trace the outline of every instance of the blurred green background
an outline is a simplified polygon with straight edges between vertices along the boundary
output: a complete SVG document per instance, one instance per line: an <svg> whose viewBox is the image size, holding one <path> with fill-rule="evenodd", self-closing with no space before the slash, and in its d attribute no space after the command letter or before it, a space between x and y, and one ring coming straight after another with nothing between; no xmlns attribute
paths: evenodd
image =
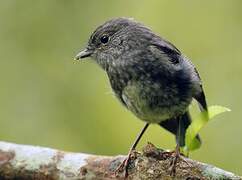
<svg viewBox="0 0 242 180"><path fill-rule="evenodd" d="M144 123L140 121L129 112L123 108L113 96L105 73L94 63L90 59L84 62L74 62L73 58L79 50L85 46L89 36L96 26L111 18L120 16L133 17L151 27L156 32L172 42L194 62L198 69L203 80L209 105L221 105L231 108L232 112L218 116L201 131L203 145L201 149L191 154L192 158L213 164L242 175L242 110L242 1L238 0L229 1L225 0L205 1L176 0L172 1L166 0L114 0L98 1L90 0L86 1L76 0L69 1L61 0L24 1L8 0L0 2L0 117L0 140L26 144L46 146L71 151L110 155L121 154L126 154L130 146ZM173 149L175 145L174 137L154 124L148 130L141 142L139 148L149 141L160 147L167 149Z"/></svg>

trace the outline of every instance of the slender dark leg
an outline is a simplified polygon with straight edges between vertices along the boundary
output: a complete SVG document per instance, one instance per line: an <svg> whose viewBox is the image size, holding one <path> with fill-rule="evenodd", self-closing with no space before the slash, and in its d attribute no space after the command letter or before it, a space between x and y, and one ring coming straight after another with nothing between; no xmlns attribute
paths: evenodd
<svg viewBox="0 0 242 180"><path fill-rule="evenodd" d="M184 145L184 137L183 136L185 132L184 131L184 125L182 121L182 117L181 116L178 120L179 122L178 123L177 138L177 145L179 148L181 148L179 147Z"/></svg>
<svg viewBox="0 0 242 180"><path fill-rule="evenodd" d="M182 121L182 118L180 118L178 119L179 123L178 121L178 126L176 138L176 143L175 156L171 163L171 175L174 175L175 173L177 160L180 158L180 149L181 145L185 144L184 143L184 139L183 136L185 132L184 127L184 125Z"/></svg>
<svg viewBox="0 0 242 180"><path fill-rule="evenodd" d="M132 152L136 147L144 133L148 127L149 126L149 122L148 124L147 122L139 134L131 147L127 156L127 158L125 158L125 159L119 166L116 170L115 172L117 172L124 168L125 168L125 177L127 177L128 173L128 165Z"/></svg>
<svg viewBox="0 0 242 180"><path fill-rule="evenodd" d="M141 138L148 127L149 126L149 122L148 124L147 122L137 137L135 141L131 147L130 149L131 151L135 149Z"/></svg>

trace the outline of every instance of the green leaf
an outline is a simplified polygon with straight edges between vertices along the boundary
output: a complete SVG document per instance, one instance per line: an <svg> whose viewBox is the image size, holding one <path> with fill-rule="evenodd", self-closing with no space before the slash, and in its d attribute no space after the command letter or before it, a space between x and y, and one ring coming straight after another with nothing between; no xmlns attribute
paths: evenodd
<svg viewBox="0 0 242 180"><path fill-rule="evenodd" d="M192 122L186 131L185 140L185 146L184 151L191 151L199 148L201 144L200 143L196 138L195 138L198 133L207 123L210 120L217 115L221 113L231 111L228 108L220 106L210 106L208 109L208 113L206 112L201 112L196 119L192 121Z"/></svg>

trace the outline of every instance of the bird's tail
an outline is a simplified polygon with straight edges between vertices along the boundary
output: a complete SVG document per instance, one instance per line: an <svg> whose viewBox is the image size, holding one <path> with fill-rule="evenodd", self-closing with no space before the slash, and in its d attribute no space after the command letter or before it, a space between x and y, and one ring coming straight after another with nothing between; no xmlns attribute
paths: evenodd
<svg viewBox="0 0 242 180"><path fill-rule="evenodd" d="M185 136L186 130L191 123L191 118L189 113L187 110L182 116L172 119L167 120L160 123L159 125L175 135L176 136L176 140L177 142L180 146L181 147L185 146ZM196 138L201 145L201 139L198 134L196 137ZM178 135L179 119L180 121L180 132ZM179 135L180 133L180 137Z"/></svg>

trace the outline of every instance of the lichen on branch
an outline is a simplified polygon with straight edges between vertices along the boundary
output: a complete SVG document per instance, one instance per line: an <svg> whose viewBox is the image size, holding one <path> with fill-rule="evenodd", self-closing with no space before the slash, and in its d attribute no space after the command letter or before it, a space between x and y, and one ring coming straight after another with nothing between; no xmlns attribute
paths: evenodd
<svg viewBox="0 0 242 180"><path fill-rule="evenodd" d="M66 179L70 180L83 179L123 179L123 173L115 174L114 172L119 165L124 160L125 156L103 156L80 153L71 153L43 147L24 145L20 145L4 142L0 142L0 179L17 179L40 180L49 180ZM128 169L129 175L127 179L208 179L225 179L238 180L242 178L234 174L218 168L216 167L183 157L178 160L175 176L171 177L169 168L171 160L173 157L173 153L159 149L150 143L149 143L144 147L142 152L133 152L131 161Z"/></svg>

